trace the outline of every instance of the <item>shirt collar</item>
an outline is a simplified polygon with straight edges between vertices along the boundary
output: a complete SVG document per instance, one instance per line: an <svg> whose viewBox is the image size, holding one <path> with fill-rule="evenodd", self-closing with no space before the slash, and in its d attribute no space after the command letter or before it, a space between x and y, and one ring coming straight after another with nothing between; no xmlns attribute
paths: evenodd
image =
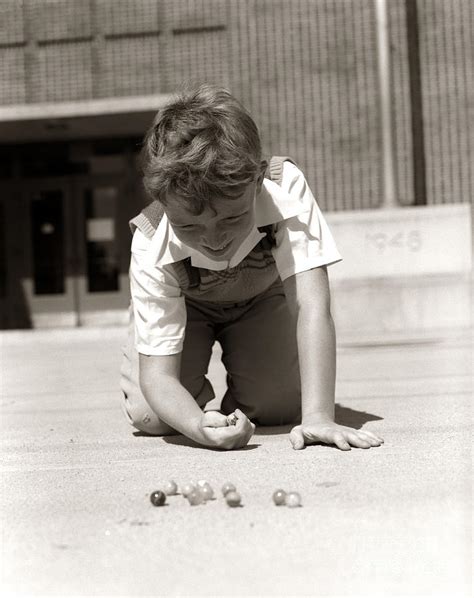
<svg viewBox="0 0 474 598"><path fill-rule="evenodd" d="M163 216L151 242L150 250L152 259L155 265L162 266L190 258L193 266L215 270L221 270L238 265L243 259L266 234L258 232L258 228L282 221L297 215L308 209L300 199L296 199L274 182L268 179L264 179L261 191L255 201L255 223L254 227L230 260L220 261L212 260L195 249L188 247L181 241L177 237L165 214Z"/></svg>
<svg viewBox="0 0 474 598"><path fill-rule="evenodd" d="M291 196L286 190L276 183L268 179L264 179L262 189L255 203L256 227L277 223L307 211L309 208L300 197Z"/></svg>

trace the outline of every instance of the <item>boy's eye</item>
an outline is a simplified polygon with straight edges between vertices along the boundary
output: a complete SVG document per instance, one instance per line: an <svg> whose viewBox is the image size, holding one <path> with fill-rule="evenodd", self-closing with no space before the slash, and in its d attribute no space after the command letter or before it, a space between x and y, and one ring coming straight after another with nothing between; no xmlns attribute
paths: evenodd
<svg viewBox="0 0 474 598"><path fill-rule="evenodd" d="M230 222L236 221L242 217L246 214L246 212L235 216L233 216L229 217L225 219L225 221Z"/></svg>
<svg viewBox="0 0 474 598"><path fill-rule="evenodd" d="M197 224L175 224L174 227L180 229L178 230L186 231L190 231L196 229ZM223 219L223 222L227 222L231 223L237 221L247 214L247 212L234 216L231 216Z"/></svg>

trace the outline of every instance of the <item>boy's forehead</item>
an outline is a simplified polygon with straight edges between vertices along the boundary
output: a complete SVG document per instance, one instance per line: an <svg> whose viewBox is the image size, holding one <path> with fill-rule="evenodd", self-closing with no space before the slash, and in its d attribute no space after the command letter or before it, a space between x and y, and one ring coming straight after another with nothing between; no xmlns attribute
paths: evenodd
<svg viewBox="0 0 474 598"><path fill-rule="evenodd" d="M253 195L250 188L246 188L240 196L233 198L225 197L207 202L204 205L208 207L217 214L221 214L234 213L238 210L242 210L249 205L251 199L253 199ZM196 212L192 210L192 204L189 200L185 200L171 194L168 198L167 204L165 207L165 211L168 216L172 218L196 217ZM207 211L205 207L204 211Z"/></svg>

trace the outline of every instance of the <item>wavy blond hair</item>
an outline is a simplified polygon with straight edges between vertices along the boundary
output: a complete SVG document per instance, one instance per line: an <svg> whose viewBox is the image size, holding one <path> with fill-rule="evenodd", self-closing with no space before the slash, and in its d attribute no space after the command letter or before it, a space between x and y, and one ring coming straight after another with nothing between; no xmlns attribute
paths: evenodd
<svg viewBox="0 0 474 598"><path fill-rule="evenodd" d="M159 110L145 138L142 153L143 180L145 188L150 197L166 206L171 194L185 201L188 208L195 213L201 213L206 203L223 197L230 198L239 196L247 185L256 179L261 169L261 144L257 126L248 112L236 98L226 89L211 85L202 85L195 89L183 92Z"/></svg>

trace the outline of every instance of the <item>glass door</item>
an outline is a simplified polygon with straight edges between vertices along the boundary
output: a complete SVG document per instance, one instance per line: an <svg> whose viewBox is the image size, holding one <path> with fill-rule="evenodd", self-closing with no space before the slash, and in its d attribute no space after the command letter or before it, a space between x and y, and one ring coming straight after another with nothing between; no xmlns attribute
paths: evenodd
<svg viewBox="0 0 474 598"><path fill-rule="evenodd" d="M22 180L0 188L0 288L1 328L31 327L35 328L119 324L126 324L129 299L129 286L128 273L131 235L128 228L128 198L124 194L127 187L119 176L78 176Z"/></svg>
<svg viewBox="0 0 474 598"><path fill-rule="evenodd" d="M76 279L77 259L74 249L77 243L72 216L72 194L70 182L62 178L53 180L45 179L30 181L22 186L22 213L26 225L23 232L24 242L25 275L22 279L24 294L26 298L33 327L78 326L78 300Z"/></svg>
<svg viewBox="0 0 474 598"><path fill-rule="evenodd" d="M74 206L76 213L75 217L78 256L80 270L77 274L77 289L79 320L81 325L97 325L126 323L129 294L128 272L130 235L125 212L126 201L124 181L118 176L104 176L77 177L74 182Z"/></svg>

